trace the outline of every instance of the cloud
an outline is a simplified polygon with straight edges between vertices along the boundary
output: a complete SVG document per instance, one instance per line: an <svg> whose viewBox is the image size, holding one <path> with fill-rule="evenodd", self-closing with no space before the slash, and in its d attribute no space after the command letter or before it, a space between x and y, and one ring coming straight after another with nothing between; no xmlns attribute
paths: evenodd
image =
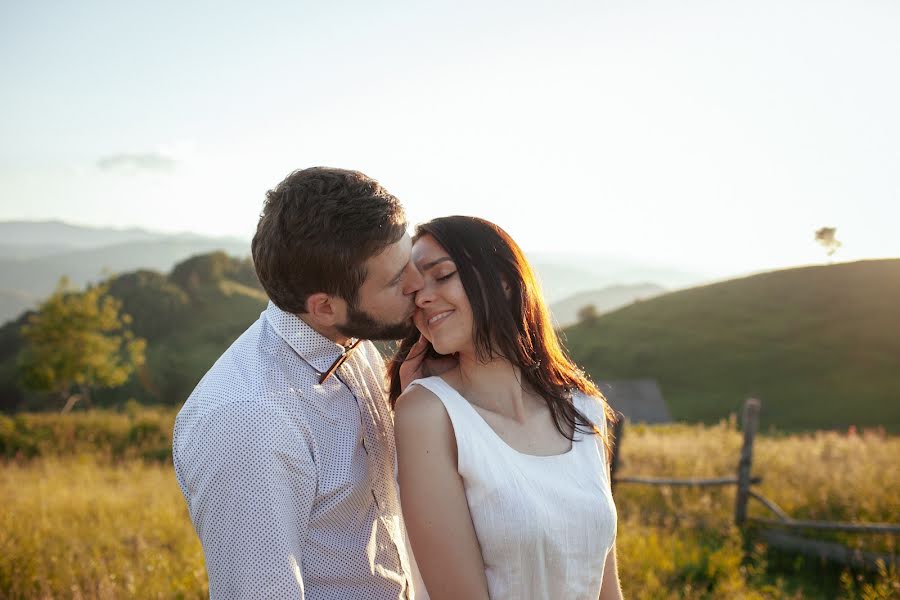
<svg viewBox="0 0 900 600"><path fill-rule="evenodd" d="M180 161L158 152L149 153L121 153L103 157L97 160L96 166L103 171L132 173L143 172L172 172Z"/></svg>

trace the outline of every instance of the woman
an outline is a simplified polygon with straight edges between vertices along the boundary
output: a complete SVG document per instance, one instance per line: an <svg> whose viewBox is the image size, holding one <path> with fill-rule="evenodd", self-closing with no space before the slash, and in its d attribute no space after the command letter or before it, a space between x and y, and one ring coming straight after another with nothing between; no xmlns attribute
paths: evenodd
<svg viewBox="0 0 900 600"><path fill-rule="evenodd" d="M601 394L571 362L560 347L532 271L519 247L500 227L481 219L457 216L436 219L418 227L411 256L424 278L424 288L417 293L415 322L419 332L403 341L390 366L391 401L395 403L395 428L402 507L412 549L431 599L621 599L614 548L616 513L610 490L605 421L611 413ZM434 358L453 356L453 367L437 376L417 379L401 393L401 376L424 355Z"/></svg>

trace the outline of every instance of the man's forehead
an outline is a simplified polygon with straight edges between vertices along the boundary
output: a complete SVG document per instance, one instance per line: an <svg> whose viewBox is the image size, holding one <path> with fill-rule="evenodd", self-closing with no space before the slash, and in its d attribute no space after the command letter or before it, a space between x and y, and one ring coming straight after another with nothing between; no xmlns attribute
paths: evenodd
<svg viewBox="0 0 900 600"><path fill-rule="evenodd" d="M378 254L368 259L367 264L369 275L378 277L387 280L392 279L402 271L410 260L412 243L409 235L405 233L402 238L386 247Z"/></svg>

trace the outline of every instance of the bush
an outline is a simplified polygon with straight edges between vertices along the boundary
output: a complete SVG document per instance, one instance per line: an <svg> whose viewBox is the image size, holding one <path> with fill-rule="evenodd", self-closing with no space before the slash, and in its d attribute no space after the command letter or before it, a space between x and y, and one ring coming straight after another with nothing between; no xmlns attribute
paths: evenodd
<svg viewBox="0 0 900 600"><path fill-rule="evenodd" d="M60 457L90 455L104 461L113 462L137 458L157 462L171 462L172 431L174 423L175 411L145 408L121 413L102 411L80 411L65 415L46 413L23 413L10 417L0 415L0 456L9 459L32 459L42 457Z"/></svg>

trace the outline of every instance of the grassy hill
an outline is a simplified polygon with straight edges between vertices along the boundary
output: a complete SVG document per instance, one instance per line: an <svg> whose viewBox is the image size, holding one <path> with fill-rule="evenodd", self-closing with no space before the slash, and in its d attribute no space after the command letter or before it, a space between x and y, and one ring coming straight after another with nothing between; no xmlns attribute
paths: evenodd
<svg viewBox="0 0 900 600"><path fill-rule="evenodd" d="M803 429L882 425L893 431L900 431L900 259L866 261L784 270L679 291L638 303L564 330L565 342L575 360L597 380L645 377L657 378L675 419L713 422L738 410L745 397L756 396L763 401L762 424L787 429Z"/></svg>
<svg viewBox="0 0 900 600"><path fill-rule="evenodd" d="M119 405L131 397L145 403L177 405L184 401L199 380L226 348L257 318L266 305L266 297L259 286L250 260L232 258L221 252L194 256L180 263L168 274L147 270L131 272L109 279L110 293L122 301L124 311L133 317L132 331L147 340L146 366L123 387L112 390L97 390L94 395L96 403L102 405ZM16 358L22 346L18 331L27 316L0 327L0 409L7 411L25 408L42 408L60 402L43 394L29 393L20 388L16 366Z"/></svg>

